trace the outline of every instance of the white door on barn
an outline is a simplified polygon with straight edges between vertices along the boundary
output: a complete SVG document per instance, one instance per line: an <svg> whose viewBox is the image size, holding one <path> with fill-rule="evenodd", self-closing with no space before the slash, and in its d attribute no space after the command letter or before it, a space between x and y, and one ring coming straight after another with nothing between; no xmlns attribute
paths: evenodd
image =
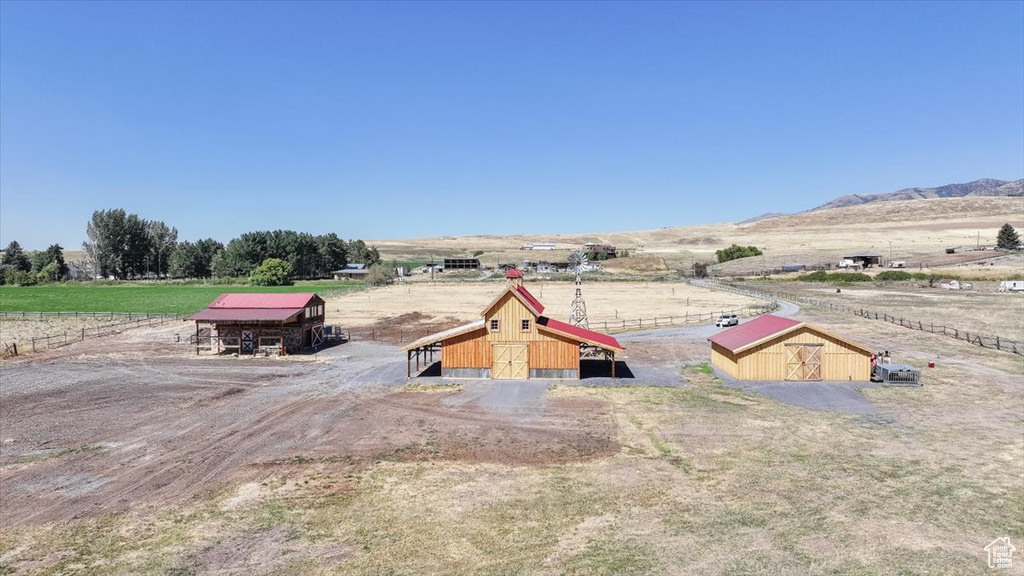
<svg viewBox="0 0 1024 576"><path fill-rule="evenodd" d="M822 381L821 358L822 344L795 344L786 344L787 370L786 381Z"/></svg>

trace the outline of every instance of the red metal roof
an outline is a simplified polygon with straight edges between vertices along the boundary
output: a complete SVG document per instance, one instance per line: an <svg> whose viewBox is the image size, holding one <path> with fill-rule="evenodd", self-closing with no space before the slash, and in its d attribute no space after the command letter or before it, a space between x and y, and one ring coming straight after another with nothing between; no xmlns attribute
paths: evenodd
<svg viewBox="0 0 1024 576"><path fill-rule="evenodd" d="M304 308L316 295L312 293L226 293L217 298L207 307L212 309L219 308L231 308L235 309L242 308L248 309L257 308L272 308L276 309L293 308Z"/></svg>
<svg viewBox="0 0 1024 576"><path fill-rule="evenodd" d="M509 269L506 274L506 278L519 278L523 277L523 273L520 271L516 269Z"/></svg>
<svg viewBox="0 0 1024 576"><path fill-rule="evenodd" d="M543 313L544 307L542 303L527 290L524 286L521 285L516 287L516 291L522 296L537 313L539 315Z"/></svg>
<svg viewBox="0 0 1024 576"><path fill-rule="evenodd" d="M772 315L764 315L711 336L708 340L734 352L748 345L789 329L802 323L795 320Z"/></svg>
<svg viewBox="0 0 1024 576"><path fill-rule="evenodd" d="M300 308L208 308L189 317L190 320L205 321L283 321L299 314L304 310Z"/></svg>
<svg viewBox="0 0 1024 576"><path fill-rule="evenodd" d="M622 350L623 348L614 337L587 329L575 326L545 317L543 317L537 320L539 324L553 330L561 333L606 347Z"/></svg>

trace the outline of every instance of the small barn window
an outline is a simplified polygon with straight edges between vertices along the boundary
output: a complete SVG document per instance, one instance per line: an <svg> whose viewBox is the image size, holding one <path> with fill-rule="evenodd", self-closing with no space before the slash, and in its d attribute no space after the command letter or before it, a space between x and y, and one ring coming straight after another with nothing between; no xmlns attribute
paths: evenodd
<svg viewBox="0 0 1024 576"><path fill-rule="evenodd" d="M530 330L530 320L528 319L524 319L522 320L521 321L521 330L525 332Z"/></svg>
<svg viewBox="0 0 1024 576"><path fill-rule="evenodd" d="M490 331L494 332L498 332L499 330L499 320L493 318L490 322Z"/></svg>

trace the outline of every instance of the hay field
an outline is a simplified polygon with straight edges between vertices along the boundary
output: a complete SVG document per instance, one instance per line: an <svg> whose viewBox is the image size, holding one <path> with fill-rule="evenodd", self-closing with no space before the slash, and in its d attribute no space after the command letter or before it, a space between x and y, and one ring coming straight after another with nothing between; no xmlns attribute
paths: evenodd
<svg viewBox="0 0 1024 576"><path fill-rule="evenodd" d="M399 284L356 293L327 297L327 322L346 328L370 326L406 315L419 314L423 322L456 324L479 319L479 314L504 288L504 280L455 283L447 282ZM616 320L706 314L728 310L739 310L762 302L744 296L694 287L684 283L642 282L585 282L583 290L591 326L600 329L600 322ZM571 282L527 282L523 284L546 306L545 315L565 321L568 317L576 286Z"/></svg>

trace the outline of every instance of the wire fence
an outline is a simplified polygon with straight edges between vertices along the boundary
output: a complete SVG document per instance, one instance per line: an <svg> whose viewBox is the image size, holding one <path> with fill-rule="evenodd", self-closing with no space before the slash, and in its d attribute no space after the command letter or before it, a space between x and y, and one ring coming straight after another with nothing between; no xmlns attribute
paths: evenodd
<svg viewBox="0 0 1024 576"><path fill-rule="evenodd" d="M34 319L61 318L79 318L106 319L125 318L130 321L138 319L161 318L182 318L185 316L177 312L173 314L167 313L148 313L114 312L72 312L64 311L42 312L8 311L0 311L0 318L7 319L23 319L30 320Z"/></svg>
<svg viewBox="0 0 1024 576"><path fill-rule="evenodd" d="M852 307L792 293L775 292L771 293L760 292L714 281L701 281L701 284L711 288L746 294L765 299L775 300L779 299L792 300L826 309L834 312L849 313L859 317L891 323L906 328L947 336L985 348L989 348L1024 356L1024 345L1019 341L1001 336L985 335L955 327L938 325L883 312L874 311L859 307Z"/></svg>
<svg viewBox="0 0 1024 576"><path fill-rule="evenodd" d="M32 353L42 350L48 350L91 339L120 333L128 329L144 326L151 326L180 318L180 315L143 315L143 316L115 323L98 326L84 327L78 330L73 330L31 338Z"/></svg>

